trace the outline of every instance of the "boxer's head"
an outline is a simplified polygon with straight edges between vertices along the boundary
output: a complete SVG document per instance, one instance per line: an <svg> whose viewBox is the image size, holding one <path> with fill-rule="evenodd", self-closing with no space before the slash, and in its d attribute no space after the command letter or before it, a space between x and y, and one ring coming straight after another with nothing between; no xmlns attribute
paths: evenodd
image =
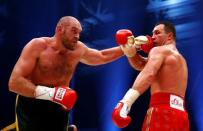
<svg viewBox="0 0 203 131"><path fill-rule="evenodd" d="M61 41L61 42L65 47L66 48L72 50L74 50L76 46L80 36L80 34L82 30L81 24L80 23L76 18L69 16L64 16L66 17L62 17L57 24L56 31L56 33L58 33L60 37Z"/></svg>
<svg viewBox="0 0 203 131"><path fill-rule="evenodd" d="M158 46L163 45L167 43L170 43L176 40L176 30L173 24L167 21L162 21L158 23L157 23L154 28L152 33L153 33L152 39L153 37L154 43Z"/></svg>

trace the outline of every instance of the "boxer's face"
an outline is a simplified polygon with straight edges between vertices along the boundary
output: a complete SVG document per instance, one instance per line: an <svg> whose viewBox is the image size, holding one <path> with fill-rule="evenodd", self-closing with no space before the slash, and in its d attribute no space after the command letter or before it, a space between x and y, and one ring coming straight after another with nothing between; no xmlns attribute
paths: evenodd
<svg viewBox="0 0 203 131"><path fill-rule="evenodd" d="M80 34L82 30L81 26L79 22L71 22L67 25L64 25L62 29L61 38L62 43L67 49L74 50L78 42L80 35Z"/></svg>
<svg viewBox="0 0 203 131"><path fill-rule="evenodd" d="M152 38L153 38L155 44L158 46L164 45L167 41L168 39L168 35L165 31L164 29L164 25L162 24L155 26L153 30L153 34Z"/></svg>

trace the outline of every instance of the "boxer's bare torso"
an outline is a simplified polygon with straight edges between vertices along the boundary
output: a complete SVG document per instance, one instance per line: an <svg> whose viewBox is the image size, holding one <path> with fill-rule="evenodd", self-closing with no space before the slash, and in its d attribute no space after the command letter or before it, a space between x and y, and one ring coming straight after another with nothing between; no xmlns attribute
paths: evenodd
<svg viewBox="0 0 203 131"><path fill-rule="evenodd" d="M187 83L188 74L187 67L186 63L184 59L173 44L168 44L170 45L166 45L158 47L157 47L160 52L158 53L162 53L162 57L165 57L162 59L164 59L162 64L158 72L154 81L151 86L151 92L152 94L158 92L167 92L176 94L181 96L184 97L186 89ZM155 53L154 55L156 55Z"/></svg>
<svg viewBox="0 0 203 131"><path fill-rule="evenodd" d="M176 47L175 36L175 32L172 32L173 27L167 27L169 28L165 29L166 28L164 24L160 24L156 26L155 26L153 30L153 36L152 36L154 44L157 46L153 48L152 48L149 53L147 59L137 54L133 57L128 59L132 67L136 69L141 71L134 83L133 88L138 90L141 94L145 92L150 86L151 88L151 94L153 94L159 92L165 92L175 94L184 97L187 85L188 74L187 65L185 60L181 54L178 51Z"/></svg>
<svg viewBox="0 0 203 131"><path fill-rule="evenodd" d="M74 38L72 43L69 43L65 46L71 46L68 48L58 42L56 37L42 37L40 38L36 38L30 41L24 48L14 68L9 81L9 87L12 91L24 96L30 97L34 97L35 93L35 89L37 85L50 86L54 87L57 86L69 86L70 81L77 65L80 61L81 62L88 65L99 65L108 63L122 56L124 54L119 47L115 47L99 51L95 49L88 48L85 44L80 41L75 41Z"/></svg>
<svg viewBox="0 0 203 131"><path fill-rule="evenodd" d="M18 94L17 100L18 102L16 108L19 124L24 130L47 130L45 129L52 130L54 129L63 130L67 128L68 112L62 109L58 104L70 110L74 105L77 98L75 91L69 88L69 84L76 67L79 62L89 65L99 65L108 63L113 61L124 55L120 47L114 47L106 49L100 51L96 49L89 48L83 43L79 40L82 29L80 22L76 18L69 16L63 16L58 22L55 29L55 34L51 37L45 37L35 38L28 42L23 49L19 58L17 62L14 67L9 80L9 90L17 94ZM42 125L43 122L47 122L47 125L43 124L43 128ZM50 125L50 123L55 123L55 125L53 124ZM49 100L47 101L40 101L42 100ZM60 88L58 86L64 86ZM35 114L40 114L38 115L32 115Z"/></svg>
<svg viewBox="0 0 203 131"><path fill-rule="evenodd" d="M113 122L119 127L125 127L129 125L131 119L128 115L132 105L137 99L143 93L150 88L151 92L150 103L150 107L148 110L144 121L142 130L177 130L182 130L189 131L189 123L187 111L185 111L184 104L184 98L187 85L188 73L187 65L185 60L181 54L178 51L176 47L176 32L175 27L172 23L165 21L156 24L153 30L152 35L153 42L155 46L150 51L147 58L144 57L137 53L133 56L128 57L129 62L133 68L140 71L134 82L133 86L127 92L123 98L113 111Z"/></svg>
<svg viewBox="0 0 203 131"><path fill-rule="evenodd" d="M87 48L82 42L78 41L74 46L74 50L71 50L60 46L60 44L57 44L56 39L55 37L42 37L40 38L36 38L30 41L24 48L18 61L15 66L10 79L10 86L16 88L12 88L15 92L19 92L20 95L23 95L33 97L35 88L36 85L53 86L51 87L58 86L69 86L69 83L72 77L74 71L77 65L80 61L82 57L87 49Z"/></svg>
<svg viewBox="0 0 203 131"><path fill-rule="evenodd" d="M40 46L44 46L42 48L42 50L38 50L38 55L34 69L32 73L28 76L32 82L36 84L36 85L41 84L49 86L65 85L69 85L69 83L73 74L75 68L80 60L81 57L84 52L84 48L81 44L77 44L77 48L74 50L59 50L52 46L52 42L55 42L48 38L40 38L44 40L41 41L46 41Z"/></svg>

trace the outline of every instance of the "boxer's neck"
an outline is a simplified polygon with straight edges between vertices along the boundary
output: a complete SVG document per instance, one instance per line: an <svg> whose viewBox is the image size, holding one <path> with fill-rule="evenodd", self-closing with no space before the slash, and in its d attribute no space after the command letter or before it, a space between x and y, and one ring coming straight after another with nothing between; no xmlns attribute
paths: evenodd
<svg viewBox="0 0 203 131"><path fill-rule="evenodd" d="M50 44L51 42L51 47L57 52L61 54L62 52L62 54L68 51L67 50L63 45L62 42L58 39L56 38L58 37L53 37L52 36L51 40Z"/></svg>

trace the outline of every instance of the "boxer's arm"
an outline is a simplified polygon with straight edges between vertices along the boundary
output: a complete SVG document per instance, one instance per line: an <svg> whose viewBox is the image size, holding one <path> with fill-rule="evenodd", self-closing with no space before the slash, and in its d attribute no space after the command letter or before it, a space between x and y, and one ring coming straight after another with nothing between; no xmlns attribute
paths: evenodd
<svg viewBox="0 0 203 131"><path fill-rule="evenodd" d="M150 53L148 59L148 61L143 69L139 74L136 79L132 87L132 88L136 90L141 94L145 92L150 86L154 81L160 68L163 63L165 56L158 48L153 48Z"/></svg>
<svg viewBox="0 0 203 131"><path fill-rule="evenodd" d="M40 49L41 48L38 44L40 40L38 39L33 39L24 47L20 56L16 64L15 65L10 77L9 82L9 90L16 93L21 95L23 96L30 97L34 97L34 94L36 86L28 79L28 77L32 72L35 66Z"/></svg>
<svg viewBox="0 0 203 131"><path fill-rule="evenodd" d="M128 105L128 109L130 109L132 105L140 95L144 93L150 86L152 84L156 77L157 73L159 70L163 62L164 58L164 54L163 54L158 50L160 49L155 48L150 52L149 56L148 61L143 69L139 74L136 79L132 87L133 88L130 88L121 101L123 103Z"/></svg>
<svg viewBox="0 0 203 131"><path fill-rule="evenodd" d="M136 79L132 87L133 88L130 88L124 96L123 98L114 109L112 113L112 119L115 124L116 125L121 128L128 126L131 120L131 118L128 114L130 111L132 105L142 93L146 91L153 82L162 64L164 59L164 55L156 48L152 49L149 55L148 61L145 66Z"/></svg>
<svg viewBox="0 0 203 131"><path fill-rule="evenodd" d="M136 70L141 71L144 67L147 61L147 58L143 57L140 55L136 53L133 57L127 57L129 62L131 66L132 67Z"/></svg>
<svg viewBox="0 0 203 131"><path fill-rule="evenodd" d="M86 49L86 50L80 61L80 62L90 65L99 65L108 63L113 61L119 58L124 55L123 52L120 47L114 47L112 48L106 49L99 51L95 49L87 48Z"/></svg>

